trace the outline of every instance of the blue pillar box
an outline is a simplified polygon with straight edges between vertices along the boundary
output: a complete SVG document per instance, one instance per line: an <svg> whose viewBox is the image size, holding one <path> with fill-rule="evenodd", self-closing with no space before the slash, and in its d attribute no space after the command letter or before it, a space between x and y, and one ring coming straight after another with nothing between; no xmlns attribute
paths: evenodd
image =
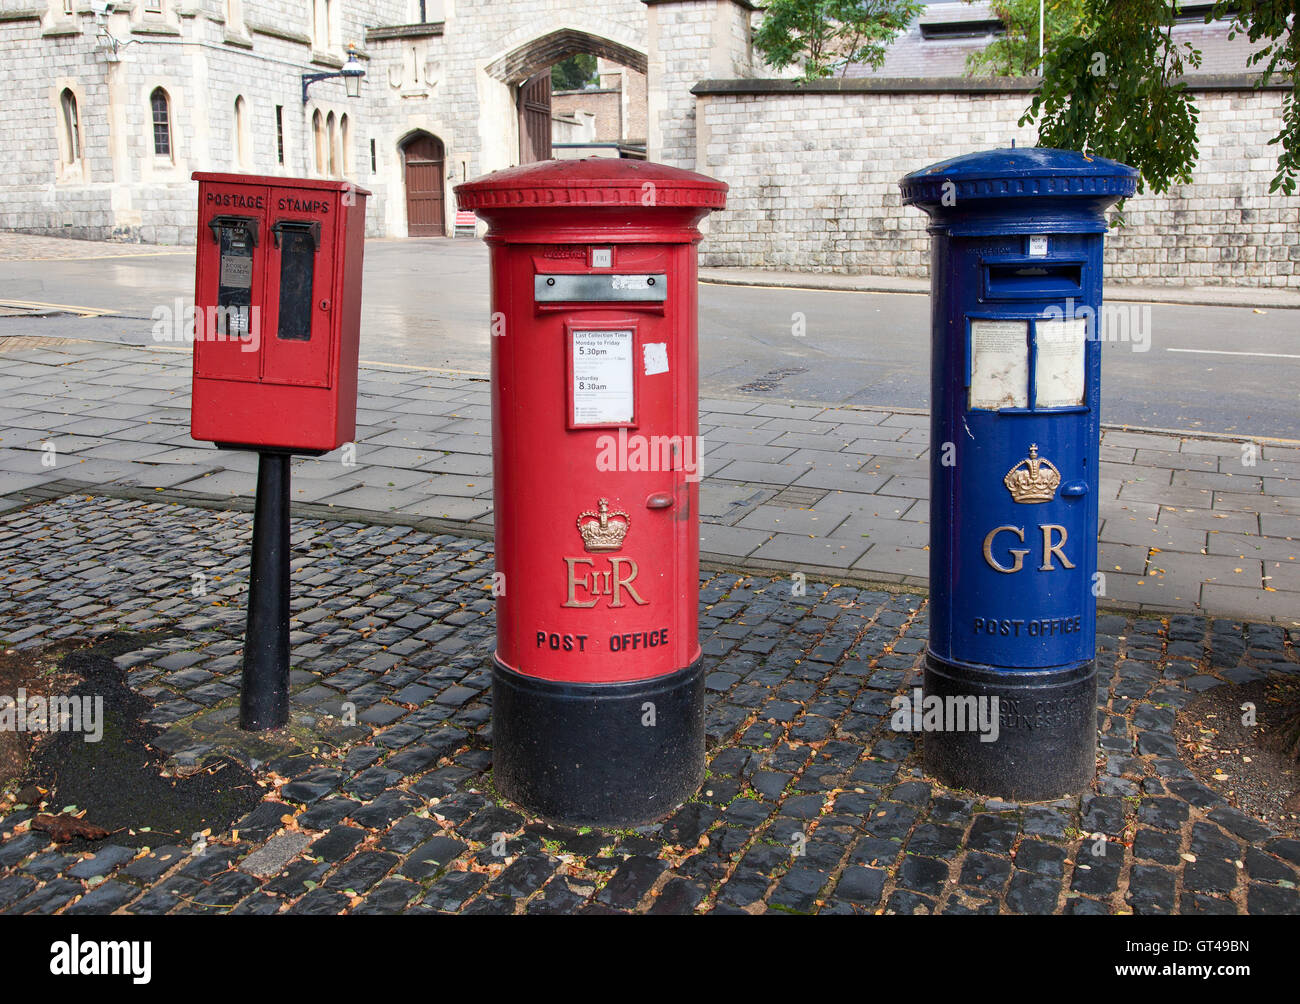
<svg viewBox="0 0 1300 1004"><path fill-rule="evenodd" d="M969 154L916 171L900 181L903 201L930 215L932 306L930 629L924 690L958 712L923 737L926 767L946 784L1017 800L1041 800L1081 791L1095 772L1096 726L1095 628L1099 474L1102 259L1106 209L1135 191L1137 171L1117 162L1062 150L1023 147ZM972 698L996 706L997 729L962 727Z"/></svg>

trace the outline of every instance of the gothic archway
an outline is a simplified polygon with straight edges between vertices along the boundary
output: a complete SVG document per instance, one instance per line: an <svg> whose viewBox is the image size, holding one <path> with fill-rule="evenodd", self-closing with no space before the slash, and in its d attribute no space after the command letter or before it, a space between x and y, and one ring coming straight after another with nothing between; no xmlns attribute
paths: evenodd
<svg viewBox="0 0 1300 1004"><path fill-rule="evenodd" d="M569 56L584 53L606 58L644 74L648 71L646 52L609 38L572 28L562 28L526 42L488 64L484 69L488 74L507 84L520 84Z"/></svg>
<svg viewBox="0 0 1300 1004"><path fill-rule="evenodd" d="M550 69L555 63L577 54L587 54L610 60L644 75L648 66L646 53L623 42L587 31L567 27L554 30L519 44L486 65L485 72L512 88L517 113L518 131L518 162L522 164L550 158L552 122Z"/></svg>

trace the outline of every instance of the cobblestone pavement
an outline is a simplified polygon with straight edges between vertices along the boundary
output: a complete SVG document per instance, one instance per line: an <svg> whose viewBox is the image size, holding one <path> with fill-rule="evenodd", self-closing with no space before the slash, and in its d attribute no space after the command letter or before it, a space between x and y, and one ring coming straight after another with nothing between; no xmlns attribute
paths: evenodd
<svg viewBox="0 0 1300 1004"><path fill-rule="evenodd" d="M211 740L232 717L239 668L250 517L243 512L72 493L0 514L0 617L6 646L32 649L62 638L154 631L169 638L118 656L129 686L150 700L159 746L180 766L228 751L246 759L266 788L260 806L195 846L171 833L143 851L140 832L60 848L30 828L31 808L0 808L0 910L13 913L432 913L591 912L1300 913L1300 842L1237 810L1194 778L1178 758L1172 732L1176 709L1207 688L1300 670L1284 627L1189 615L1104 614L1099 623L1101 769L1094 790L1082 797L1026 806L980 799L936 785L921 772L914 736L889 730L889 700L917 680L927 636L924 598L816 580L797 598L783 579L710 570L700 576L701 631L707 665L709 772L701 792L661 824L619 833L550 828L494 796L490 772L491 549L483 539L331 518L293 521L295 714L313 718L355 707L357 726L331 745L292 739L269 762Z"/></svg>
<svg viewBox="0 0 1300 1004"><path fill-rule="evenodd" d="M884 583L924 587L928 570L928 416L865 407L828 407L750 398L704 400L701 404L704 480L701 488L702 552L707 565L805 572L860 584ZM1300 626L1300 445L1219 440L1107 428L1101 453L1099 562L1107 605L1144 612L1190 611ZM252 498L257 458L248 452L222 451L189 438L190 354L93 342L7 348L0 337L0 495L58 481L221 501ZM294 462L293 500L300 505L319 503L327 515L385 520L436 521L444 528L490 530L492 502L490 415L487 380L413 367L367 365L361 371L357 448Z"/></svg>

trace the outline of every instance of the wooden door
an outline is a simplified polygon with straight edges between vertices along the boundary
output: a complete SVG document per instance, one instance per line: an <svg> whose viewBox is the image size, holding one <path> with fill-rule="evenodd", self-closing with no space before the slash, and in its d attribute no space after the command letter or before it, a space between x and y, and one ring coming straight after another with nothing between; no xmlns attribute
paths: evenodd
<svg viewBox="0 0 1300 1004"><path fill-rule="evenodd" d="M524 82L519 88L518 103L520 146L520 164L552 159L551 139L551 76L548 68Z"/></svg>
<svg viewBox="0 0 1300 1004"><path fill-rule="evenodd" d="M409 236L443 236L445 232L444 177L445 155L442 142L431 134L423 133L410 139L402 147L404 163Z"/></svg>

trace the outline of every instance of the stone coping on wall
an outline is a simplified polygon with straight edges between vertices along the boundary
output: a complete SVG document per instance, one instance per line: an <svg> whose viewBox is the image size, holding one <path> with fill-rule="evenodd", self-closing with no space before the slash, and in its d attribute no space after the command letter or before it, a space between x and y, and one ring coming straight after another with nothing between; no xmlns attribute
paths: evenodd
<svg viewBox="0 0 1300 1004"><path fill-rule="evenodd" d="M813 93L833 94L846 93L1033 93L1041 83L1040 77L854 77L805 81L787 78L706 79L696 84L690 92L697 96L769 95ZM1247 91L1259 89L1286 90L1290 87L1278 75L1266 85L1259 84L1262 74L1196 74L1179 78L1194 92L1217 91Z"/></svg>
<svg viewBox="0 0 1300 1004"><path fill-rule="evenodd" d="M551 97L581 95L594 95L617 94L621 93L621 88L615 87L610 88L588 88L576 89L554 90Z"/></svg>
<svg viewBox="0 0 1300 1004"><path fill-rule="evenodd" d="M439 21L367 28L365 34L366 42L373 42L396 39L438 37L443 35L445 31L445 22Z"/></svg>
<svg viewBox="0 0 1300 1004"><path fill-rule="evenodd" d="M311 45L311 38L308 34L278 25L270 23L265 23L246 19L245 25L250 32L291 42L307 45Z"/></svg>

